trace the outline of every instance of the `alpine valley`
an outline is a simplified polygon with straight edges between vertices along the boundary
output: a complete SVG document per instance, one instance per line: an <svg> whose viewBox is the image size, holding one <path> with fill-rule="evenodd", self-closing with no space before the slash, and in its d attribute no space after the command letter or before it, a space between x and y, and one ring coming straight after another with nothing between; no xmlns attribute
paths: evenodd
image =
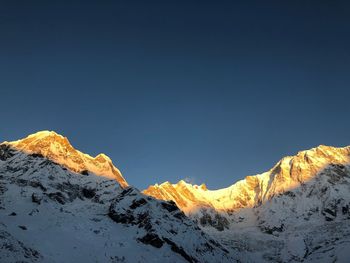
<svg viewBox="0 0 350 263"><path fill-rule="evenodd" d="M338 148L323 145L283 158L267 172L253 176L249 176L224 189L210 190L204 185L192 185L183 181L173 184L169 182L152 185L142 192L130 185L110 159L103 154L92 157L75 149L66 138L52 131L42 131L17 141L0 143L0 262L209 262L349 262L350 254L350 147Z"/></svg>

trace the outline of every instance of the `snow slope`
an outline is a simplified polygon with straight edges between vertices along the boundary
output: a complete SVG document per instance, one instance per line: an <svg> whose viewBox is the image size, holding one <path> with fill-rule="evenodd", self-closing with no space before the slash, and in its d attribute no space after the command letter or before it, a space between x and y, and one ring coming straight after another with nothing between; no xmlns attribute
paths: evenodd
<svg viewBox="0 0 350 263"><path fill-rule="evenodd" d="M348 262L350 255L350 147L338 148L323 145L282 159L270 171L254 176L250 176L224 189L210 190L204 185L192 185L182 181L176 184L167 183L151 186L142 193L127 184L119 171L104 154L93 158L74 149L66 138L53 132L44 131L15 142L0 143L0 262L236 262Z"/></svg>
<svg viewBox="0 0 350 263"><path fill-rule="evenodd" d="M189 219L171 202L159 201L144 195L132 187L121 187L117 180L91 173L74 173L72 168L91 168L93 163L90 158L74 150L61 148L64 138L55 134L41 137L29 136L31 147L23 145L23 141L12 143L4 143L0 145L0 262L235 262L233 249L229 250L201 230L193 221ZM82 158L76 164L69 160L67 151ZM36 148L39 144L44 147Z"/></svg>
<svg viewBox="0 0 350 263"><path fill-rule="evenodd" d="M25 138L17 141L9 142L4 142L3 145L8 145L16 149L29 154L39 154L77 173L86 173L90 172L97 175L117 180L122 187L128 186L120 171L114 166L110 158L104 154L100 154L95 157L92 157L77 150L71 145L67 138L52 131L40 131Z"/></svg>
<svg viewBox="0 0 350 263"><path fill-rule="evenodd" d="M321 145L310 150L300 152L295 156L286 157L279 161L270 171L254 176L249 176L228 188L212 191L203 186L190 185L182 181L176 184L165 183L160 185L151 186L143 192L162 200L172 200L190 217L197 221L207 233L219 239L227 246L237 248L248 262L347 262L350 257L350 152L350 147L338 148Z"/></svg>
<svg viewBox="0 0 350 263"><path fill-rule="evenodd" d="M286 157L281 160L271 169L267 172L254 176L248 176L227 188L216 190L208 190L205 185L198 186L189 184L183 181L173 184L166 182L160 185L155 184L142 192L159 199L168 200L173 200L185 213L190 213L202 207L208 207L213 208L218 211L237 211L244 208L252 208L266 202L277 195L299 187L317 177L318 173L332 164L337 164L342 165L350 163L350 147L338 148L320 145L322 146L309 150L300 152L295 156Z"/></svg>

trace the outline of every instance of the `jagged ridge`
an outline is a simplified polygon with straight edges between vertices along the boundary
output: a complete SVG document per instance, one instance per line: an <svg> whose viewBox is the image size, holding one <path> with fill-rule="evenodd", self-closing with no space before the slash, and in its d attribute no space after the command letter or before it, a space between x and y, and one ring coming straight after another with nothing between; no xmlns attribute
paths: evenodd
<svg viewBox="0 0 350 263"><path fill-rule="evenodd" d="M271 169L267 172L254 176L249 176L227 188L218 190L209 190L203 186L192 185L182 181L176 184L166 182L160 185L152 185L147 189L142 192L146 194L162 200L173 200L182 210L188 214L197 210L202 207L209 207L219 211L234 211L244 208L257 206L269 200L274 196L299 187L303 184L314 179L317 174L331 164L349 164L350 147L339 148L321 145L312 149L300 152L296 155L286 157L281 160Z"/></svg>
<svg viewBox="0 0 350 263"><path fill-rule="evenodd" d="M225 249L222 245L198 228L196 224L182 213L175 204L157 200L142 194L136 189L132 187L121 188L116 180L92 174L85 176L72 171L59 163L45 157L34 148L28 153L13 147L8 143L0 145L0 262L7 262L170 262L216 262L234 262L232 252ZM53 153L57 153L57 137L48 145L54 149ZM43 146L45 154L52 157L47 149L46 140Z"/></svg>
<svg viewBox="0 0 350 263"><path fill-rule="evenodd" d="M9 142L4 142L0 145L7 145L22 152L32 154L39 154L57 163L66 167L72 171L77 173L81 173L85 174L90 172L96 175L114 179L116 179L122 187L128 186L128 184L120 172L113 164L110 158L104 154L100 154L95 157L92 157L77 150L72 146L67 138L52 131L40 131L25 138L17 141Z"/></svg>

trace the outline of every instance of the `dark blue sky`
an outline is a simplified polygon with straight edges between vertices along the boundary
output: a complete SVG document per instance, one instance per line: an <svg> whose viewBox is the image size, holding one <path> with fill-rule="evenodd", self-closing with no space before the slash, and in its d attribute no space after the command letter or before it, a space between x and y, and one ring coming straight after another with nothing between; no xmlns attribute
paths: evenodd
<svg viewBox="0 0 350 263"><path fill-rule="evenodd" d="M0 109L1 122L0 141L17 139L39 130L54 130L68 137L74 146L84 152L94 155L103 152L110 156L123 173L128 182L142 189L153 183L167 181L176 182L184 177L198 184L205 182L210 189L228 186L247 175L263 172L272 167L281 157L322 144L338 146L350 145L350 4L338 1L210 1L63 1L0 1Z"/></svg>

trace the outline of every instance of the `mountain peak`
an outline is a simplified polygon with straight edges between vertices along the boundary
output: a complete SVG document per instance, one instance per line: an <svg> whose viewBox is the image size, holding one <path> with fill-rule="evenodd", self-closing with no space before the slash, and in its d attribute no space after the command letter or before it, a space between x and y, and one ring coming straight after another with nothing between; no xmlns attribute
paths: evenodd
<svg viewBox="0 0 350 263"><path fill-rule="evenodd" d="M30 135L23 139L17 140L18 141L6 142L7 143L12 145L17 147L22 149L20 150L40 151L40 147L47 148L48 146L52 147L53 145L58 146L64 147L73 148L67 138L53 131L49 131L45 130L44 131L40 131Z"/></svg>
<svg viewBox="0 0 350 263"><path fill-rule="evenodd" d="M6 144L18 150L28 154L40 154L49 159L57 163L66 167L76 173L90 172L96 175L105 177L117 180L122 187L129 186L120 172L113 164L110 158L104 154L100 154L95 157L83 153L75 149L71 144L67 138L53 131L44 130L30 135L23 139L11 142L3 142Z"/></svg>
<svg viewBox="0 0 350 263"><path fill-rule="evenodd" d="M316 178L316 176L330 165L341 165L350 164L350 146L341 148L322 145L316 147L308 150L298 152L295 156L286 156L274 165L272 169L264 173L252 176L248 176L232 185L226 188L217 190L208 190L204 184L199 186L189 184L182 180L175 184L166 183L156 187L151 186L142 192L159 199L168 200L172 200L186 213L193 211L198 210L198 206L214 207L217 211L228 210L238 210L243 208L256 206L271 199L272 197L296 188Z"/></svg>
<svg viewBox="0 0 350 263"><path fill-rule="evenodd" d="M39 131L35 133L28 136L27 135L28 140L29 138L39 140L43 140L53 138L58 139L62 139L60 140L69 142L67 138L55 132L56 131L42 130L44 131Z"/></svg>
<svg viewBox="0 0 350 263"><path fill-rule="evenodd" d="M54 131L44 130L42 130L28 136L29 137L38 137L36 138L41 137L54 136L58 136L63 137L63 136L59 134Z"/></svg>
<svg viewBox="0 0 350 263"><path fill-rule="evenodd" d="M206 184L202 183L199 187L198 185L198 188L203 190L206 191L207 189L207 188Z"/></svg>

